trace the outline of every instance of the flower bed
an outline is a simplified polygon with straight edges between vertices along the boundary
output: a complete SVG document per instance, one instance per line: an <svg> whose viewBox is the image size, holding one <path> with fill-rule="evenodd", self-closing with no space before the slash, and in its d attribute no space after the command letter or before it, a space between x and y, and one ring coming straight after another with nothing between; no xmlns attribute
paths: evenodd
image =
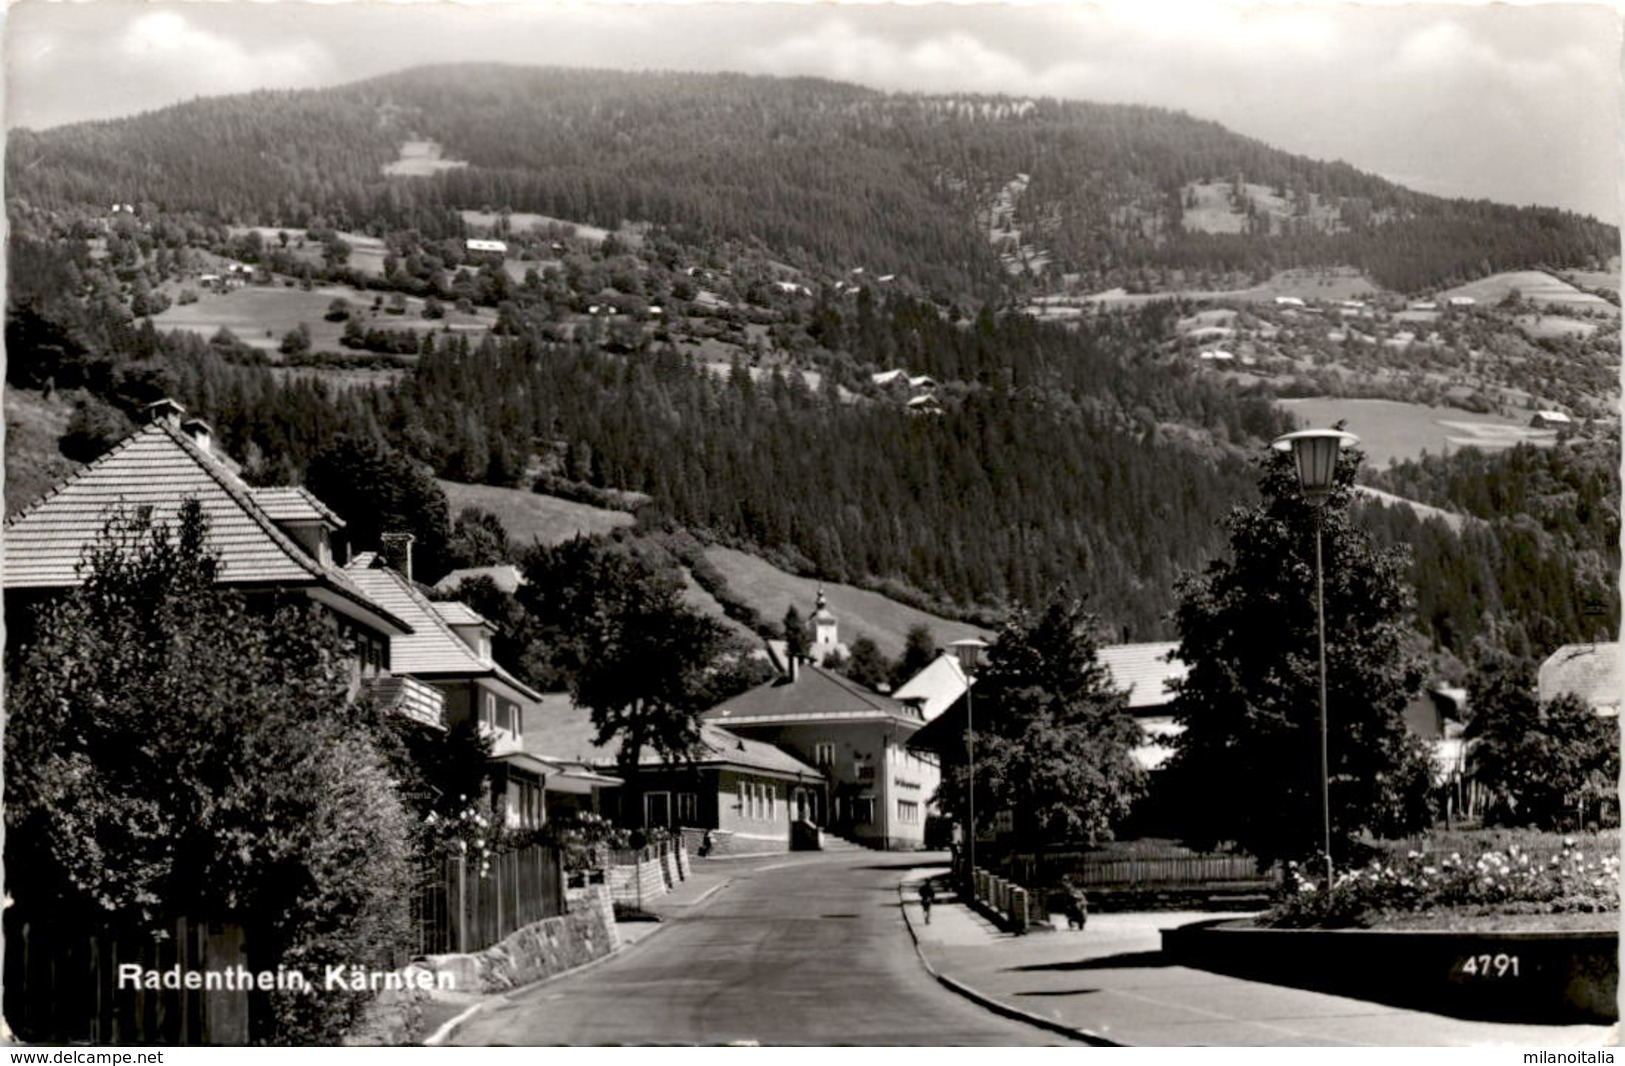
<svg viewBox="0 0 1625 1066"><path fill-rule="evenodd" d="M1280 928L1369 928L1395 916L1450 910L1467 915L1514 915L1615 912L1619 905L1619 861L1616 855L1587 854L1574 838L1565 838L1557 854L1535 855L1513 844L1464 858L1458 850L1447 855L1413 850L1386 862L1379 859L1362 868L1342 872L1328 888L1311 880L1296 866L1289 867L1282 884L1283 896L1260 920L1261 925Z"/></svg>

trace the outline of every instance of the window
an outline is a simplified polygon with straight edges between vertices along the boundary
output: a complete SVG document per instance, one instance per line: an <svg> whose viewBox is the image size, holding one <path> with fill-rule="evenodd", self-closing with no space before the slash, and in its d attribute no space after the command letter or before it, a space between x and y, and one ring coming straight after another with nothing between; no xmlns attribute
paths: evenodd
<svg viewBox="0 0 1625 1066"><path fill-rule="evenodd" d="M903 800L899 800L897 804L900 823L907 825L919 824L920 818L920 807L919 802Z"/></svg>
<svg viewBox="0 0 1625 1066"><path fill-rule="evenodd" d="M481 719L484 723L493 727L498 726L497 715L497 702L494 694L488 693L485 696L484 707Z"/></svg>
<svg viewBox="0 0 1625 1066"><path fill-rule="evenodd" d="M670 793L665 791L648 792L644 796L645 817L644 822L646 828L663 827L670 824Z"/></svg>
<svg viewBox="0 0 1625 1066"><path fill-rule="evenodd" d="M697 795L691 792L677 793L676 802L677 824L687 826L694 826L698 824Z"/></svg>
<svg viewBox="0 0 1625 1066"><path fill-rule="evenodd" d="M861 797L853 800L853 822L860 824L875 824L875 806L873 797Z"/></svg>
<svg viewBox="0 0 1625 1066"><path fill-rule="evenodd" d="M813 761L815 766L824 767L832 765L835 760L835 746L833 742L816 742L813 746Z"/></svg>

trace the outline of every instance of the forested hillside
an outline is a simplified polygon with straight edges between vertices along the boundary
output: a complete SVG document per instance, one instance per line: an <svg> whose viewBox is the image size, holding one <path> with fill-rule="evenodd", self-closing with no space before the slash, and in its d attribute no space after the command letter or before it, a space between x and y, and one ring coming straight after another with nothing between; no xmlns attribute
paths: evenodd
<svg viewBox="0 0 1625 1066"><path fill-rule="evenodd" d="M940 614L988 623L1068 582L1121 638L1168 638L1175 580L1222 549L1218 518L1256 492L1250 460L1292 421L1273 401L1291 395L1425 396L1527 424L1527 408L1566 406L1586 440L1489 458L1471 450L1382 474L1377 487L1482 520L1455 531L1398 507L1366 509L1380 538L1412 546L1420 638L1465 659L1479 638L1532 652L1609 630L1617 617L1618 435L1601 414L1617 405L1617 305L1594 297L1579 318L1509 295L1492 307L1374 294L1371 301L1258 297L1215 309L1171 297L1116 311L1073 300L1068 317L1037 315L1023 296L1108 286L1220 285L1296 264L1358 268L1394 289L1433 287L1504 267L1589 266L1615 249L1617 231L1564 213L1423 197L1341 165L1303 160L1169 111L1037 100L892 96L822 81L461 66L413 71L339 89L203 100L132 119L15 135L9 154L8 384L52 399L62 460L86 461L131 429L143 403L170 394L209 421L252 483L297 483L331 460L336 440L448 480L533 489L635 512L640 530L753 551L801 575L864 586ZM384 173L408 140L441 148L409 177ZM469 229L507 241L497 254L467 244Z"/></svg>
<svg viewBox="0 0 1625 1066"><path fill-rule="evenodd" d="M1426 197L1342 165L1291 155L1185 115L1152 108L1032 99L894 95L813 79L462 66L419 69L332 90L263 93L197 101L129 120L12 134L6 176L11 198L43 209L118 199L248 224L295 227L328 224L381 236L406 228L432 238L462 233L458 209L536 212L614 228L624 221L654 222L685 243L756 240L802 269L902 274L934 293L990 292L1018 280L1021 285L1154 288L1183 279L1239 279L1303 264L1352 264L1396 291L1424 290L1523 265L1590 266L1617 252L1617 230L1566 212ZM1209 233L1183 223L1202 183L1229 183L1243 233ZM385 177L383 170L406 140L438 141L446 158L469 164L418 177ZM1037 277L1009 278L991 238L1001 228L1042 251ZM1000 197L1019 178L1021 195Z"/></svg>

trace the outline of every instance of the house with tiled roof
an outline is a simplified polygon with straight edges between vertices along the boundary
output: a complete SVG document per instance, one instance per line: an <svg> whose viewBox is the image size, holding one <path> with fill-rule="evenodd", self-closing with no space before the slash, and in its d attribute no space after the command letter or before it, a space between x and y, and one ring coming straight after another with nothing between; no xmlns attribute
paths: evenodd
<svg viewBox="0 0 1625 1066"><path fill-rule="evenodd" d="M1097 657L1107 671L1112 688L1126 693L1126 708L1141 729L1142 741L1130 754L1144 770L1157 770L1173 755L1173 739L1182 731L1172 714L1175 684L1188 674L1188 666L1176 657L1178 642L1151 642L1100 646ZM913 739L916 747L937 752L945 759L962 758L965 725L964 686L962 681L952 699L936 713L927 715L930 725ZM896 696L904 699L915 692L915 678L899 687ZM939 700L952 689L939 683ZM946 677L937 660L931 666L939 672L939 680ZM944 658L953 661L953 656L945 653Z"/></svg>
<svg viewBox="0 0 1625 1066"><path fill-rule="evenodd" d="M615 798L623 825L679 829L690 839L690 847L721 855L787 851L791 845L792 820L806 820L812 797L823 792L824 778L818 770L775 746L702 721L698 743L685 759L667 759L648 747L640 751L636 768L622 766L618 740L599 745L589 709L577 706L567 694L546 694L538 704L536 727L527 731L526 748L539 757L564 766L621 778L624 783Z"/></svg>
<svg viewBox="0 0 1625 1066"><path fill-rule="evenodd" d="M945 650L912 677L899 686L891 695L901 702L918 707L925 722L932 721L961 699L969 686L966 676L955 654Z"/></svg>
<svg viewBox="0 0 1625 1066"><path fill-rule="evenodd" d="M330 611L357 645L359 678L371 682L388 676L390 640L411 633L411 624L365 593L333 560L332 539L344 523L305 489L254 489L241 480L230 460L216 451L208 425L199 419L184 420L184 407L167 398L148 406L148 423L6 522L1 555L9 630L25 624L31 605L81 583L80 566L114 514L131 512L174 527L184 502L195 499L208 521L206 546L218 559L218 584L249 594L279 593L303 595ZM427 715L431 711L414 703L412 708Z"/></svg>
<svg viewBox="0 0 1625 1066"><path fill-rule="evenodd" d="M874 691L813 663L791 659L781 676L725 701L704 713L704 721L740 736L768 744L823 772L823 790L805 789L796 800L796 817L858 842L886 849L910 850L924 847L928 807L940 781L939 766L930 754L909 749L908 739L926 723L920 707Z"/></svg>
<svg viewBox="0 0 1625 1066"><path fill-rule="evenodd" d="M408 622L412 631L392 637L390 653L392 673L432 686L443 698L445 723L449 728L471 721L491 740L492 750L488 781L495 815L512 828L538 828L546 821L546 791L549 777L560 770L528 752L523 741L527 714L540 700L542 695L511 674L491 655L495 626L465 603L433 601L411 577L409 539L404 557L405 574L384 564L374 552L359 553L344 570L349 578L373 600Z"/></svg>
<svg viewBox="0 0 1625 1066"><path fill-rule="evenodd" d="M1621 645L1617 642L1585 644L1571 644L1560 647L1543 661L1537 674L1537 691L1539 700L1544 703L1566 694L1576 695L1600 715L1616 718L1619 714L1622 692L1625 687L1625 665L1621 658Z"/></svg>
<svg viewBox="0 0 1625 1066"><path fill-rule="evenodd" d="M1171 712L1175 684L1188 675L1188 666L1177 658L1178 642L1152 642L1101 646L1098 659L1110 674L1113 687L1127 692L1127 708L1141 728L1143 741L1131 754L1146 771L1161 767L1173 753L1172 740L1182 731Z"/></svg>

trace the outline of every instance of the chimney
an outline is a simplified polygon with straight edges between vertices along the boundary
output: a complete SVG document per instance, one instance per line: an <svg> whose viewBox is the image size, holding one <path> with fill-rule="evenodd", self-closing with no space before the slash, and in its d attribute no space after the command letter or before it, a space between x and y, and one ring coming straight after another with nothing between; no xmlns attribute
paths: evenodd
<svg viewBox="0 0 1625 1066"><path fill-rule="evenodd" d="M413 581L412 560L414 535L406 532L384 532L380 538L381 544L380 553L388 566L400 573L409 581Z"/></svg>
<svg viewBox="0 0 1625 1066"><path fill-rule="evenodd" d="M181 417L185 412L185 408L175 400L166 397L145 405L144 409L147 424L163 424L173 428L180 428Z"/></svg>
<svg viewBox="0 0 1625 1066"><path fill-rule="evenodd" d="M199 418L194 418L181 423L180 428L200 451L207 455L212 455L212 430L207 422Z"/></svg>
<svg viewBox="0 0 1625 1066"><path fill-rule="evenodd" d="M794 683L798 678L800 657L793 653L786 654L786 676L789 682Z"/></svg>

